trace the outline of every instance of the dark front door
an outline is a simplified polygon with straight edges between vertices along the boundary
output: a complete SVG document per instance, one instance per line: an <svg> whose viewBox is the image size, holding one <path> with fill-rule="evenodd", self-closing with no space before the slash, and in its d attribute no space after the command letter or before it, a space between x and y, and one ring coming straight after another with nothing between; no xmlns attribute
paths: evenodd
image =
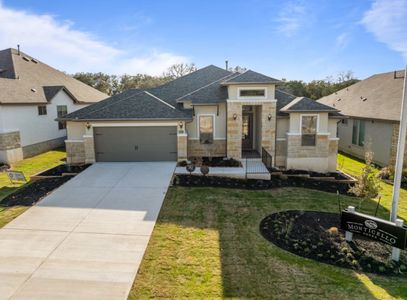
<svg viewBox="0 0 407 300"><path fill-rule="evenodd" d="M251 113L245 113L243 114L242 123L242 149L245 150L252 150L253 148L253 114Z"/></svg>
<svg viewBox="0 0 407 300"><path fill-rule="evenodd" d="M96 161L103 162L120 162L143 161L176 161L177 157L177 127L161 127L95 127L94 130Z"/></svg>

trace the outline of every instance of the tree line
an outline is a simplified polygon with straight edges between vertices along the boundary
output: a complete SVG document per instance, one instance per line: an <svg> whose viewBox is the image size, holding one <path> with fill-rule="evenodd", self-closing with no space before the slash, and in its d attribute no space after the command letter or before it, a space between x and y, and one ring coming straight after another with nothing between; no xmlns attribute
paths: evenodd
<svg viewBox="0 0 407 300"><path fill-rule="evenodd" d="M131 88L140 89L152 88L166 83L172 80L190 73L197 69L194 63L188 64L180 63L182 64L176 64L167 69L162 75L154 76L143 74L130 75L126 74L121 76L107 74L100 72L95 73L85 72L74 73L72 76L76 79L85 83L109 95L114 95ZM283 81L279 88L296 96L304 96L315 100L335 92L359 81L354 77L352 71L339 73L336 77L328 77L322 80L315 80L308 82L300 80L295 80ZM241 72L247 69L238 66L229 70Z"/></svg>

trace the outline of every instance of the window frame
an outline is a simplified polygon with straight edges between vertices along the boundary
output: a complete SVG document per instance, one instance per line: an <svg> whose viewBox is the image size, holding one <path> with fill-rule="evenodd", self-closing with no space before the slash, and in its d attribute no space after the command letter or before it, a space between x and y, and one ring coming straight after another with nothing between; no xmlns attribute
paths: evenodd
<svg viewBox="0 0 407 300"><path fill-rule="evenodd" d="M47 115L47 106L45 105L38 105L37 107L37 111L39 116L43 116Z"/></svg>
<svg viewBox="0 0 407 300"><path fill-rule="evenodd" d="M351 142L353 146L364 147L365 145L366 128L366 124L365 120L359 119L353 119L352 122L352 131ZM363 132L363 137L361 140L361 132ZM356 129L356 133L355 130L355 124L357 124ZM363 126L363 131L361 131L361 129Z"/></svg>
<svg viewBox="0 0 407 300"><path fill-rule="evenodd" d="M319 132L319 114L301 114L300 117L300 126L299 130L301 137L301 146L304 147L316 147L317 145L317 136ZM303 134L302 127L303 129L303 118L305 117L316 117L316 123L315 134ZM314 136L314 145L304 145L303 138L303 136Z"/></svg>
<svg viewBox="0 0 407 300"><path fill-rule="evenodd" d="M57 116L58 118L62 117L67 114L68 114L68 106L66 105L57 105L56 108L57 112ZM64 121L58 121L58 129L61 130L65 130L66 128L66 122ZM60 107L64 107L66 112L65 114L61 115L60 116L59 109Z"/></svg>
<svg viewBox="0 0 407 300"><path fill-rule="evenodd" d="M215 139L215 114L199 114L195 117L197 117L197 134L200 144L213 144ZM211 117L212 119L212 141L209 143L203 143L201 140L201 121L201 117Z"/></svg>
<svg viewBox="0 0 407 300"><path fill-rule="evenodd" d="M267 88L265 87L238 87L237 90L237 98L240 99L267 99ZM247 91L249 90L264 90L264 96L241 96L241 91Z"/></svg>

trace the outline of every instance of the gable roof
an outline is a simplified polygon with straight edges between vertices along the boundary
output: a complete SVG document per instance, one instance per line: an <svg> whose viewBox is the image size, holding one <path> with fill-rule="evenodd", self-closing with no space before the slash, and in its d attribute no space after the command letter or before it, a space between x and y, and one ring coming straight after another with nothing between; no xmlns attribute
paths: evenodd
<svg viewBox="0 0 407 300"><path fill-rule="evenodd" d="M188 119L192 119L192 110L179 109L167 103L155 95L149 92L136 89L131 89L94 104L86 107L64 116L59 120L148 120Z"/></svg>
<svg viewBox="0 0 407 300"><path fill-rule="evenodd" d="M399 121L402 101L404 71L397 71L377 74L367 78L337 92L319 99L318 102L331 106L340 110L342 114L352 117L384 120Z"/></svg>
<svg viewBox="0 0 407 300"><path fill-rule="evenodd" d="M222 84L226 85L235 84L243 84L241 83L250 84L255 84L259 83L266 84L264 83L271 84L276 84L281 83L281 81L277 79L261 74L251 70L248 70L230 79L225 80Z"/></svg>
<svg viewBox="0 0 407 300"><path fill-rule="evenodd" d="M0 51L0 104L36 104L47 103L63 88L73 99L76 103L95 103L109 96L79 81L64 73L57 70L22 52L18 53L16 49L6 49Z"/></svg>
<svg viewBox="0 0 407 300"><path fill-rule="evenodd" d="M338 110L332 107L323 104L309 98L305 97L297 97L292 101L282 108L281 109L282 112L338 112Z"/></svg>

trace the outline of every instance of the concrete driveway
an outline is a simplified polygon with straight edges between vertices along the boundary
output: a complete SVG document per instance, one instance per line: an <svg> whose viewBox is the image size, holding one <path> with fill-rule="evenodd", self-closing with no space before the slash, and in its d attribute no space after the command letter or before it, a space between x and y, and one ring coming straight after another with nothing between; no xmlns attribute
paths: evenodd
<svg viewBox="0 0 407 300"><path fill-rule="evenodd" d="M96 163L58 189L0 230L0 299L126 299L136 274L157 218L175 167L175 162L143 162L138 163Z"/></svg>

